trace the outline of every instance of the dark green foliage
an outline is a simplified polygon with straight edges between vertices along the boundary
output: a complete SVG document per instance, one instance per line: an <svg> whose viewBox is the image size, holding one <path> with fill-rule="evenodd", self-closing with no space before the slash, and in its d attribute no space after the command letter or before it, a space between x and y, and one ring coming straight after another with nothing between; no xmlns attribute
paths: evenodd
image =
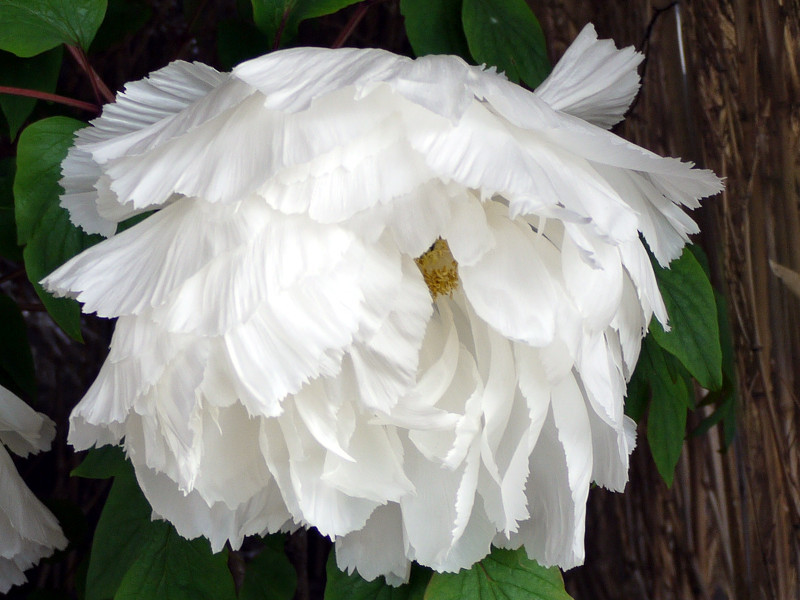
<svg viewBox="0 0 800 600"><path fill-rule="evenodd" d="M325 600L422 600L426 597L426 588L431 578L432 570L414 565L409 583L401 586L395 587L387 585L383 577L379 577L372 581L367 581L360 577L358 573L348 574L339 570L336 564L334 552L332 551L327 564L327 583L325 593Z"/></svg>
<svg viewBox="0 0 800 600"><path fill-rule="evenodd" d="M172 526L164 521L151 520L152 511L137 484L131 465L123 460L120 451L110 449L91 452L86 462L74 471L81 476L102 477L113 473L115 478L95 533L87 576L86 600L131 599L151 600L157 598L184 600L231 600L235 598L233 580L227 565L227 551L212 555L207 539L187 540L178 535Z"/></svg>
<svg viewBox="0 0 800 600"><path fill-rule="evenodd" d="M8 52L0 52L0 86L28 89L52 93L55 89L62 62L62 50L60 47L30 58L19 58ZM9 135L12 139L16 138L18 131L33 110L37 100L33 98L4 94L0 94L0 107L9 127Z"/></svg>
<svg viewBox="0 0 800 600"><path fill-rule="evenodd" d="M41 300L53 318L66 333L76 340L81 340L80 323L80 307L74 300L54 297L42 288L39 281L70 258L100 240L100 236L89 236L70 222L68 212L59 205L61 163L72 141L73 133L85 124L79 121L63 117L52 117L35 123L24 130L18 143L17 168L14 184L15 207L19 245L24 245L23 255L28 276Z"/></svg>
<svg viewBox="0 0 800 600"><path fill-rule="evenodd" d="M425 593L426 600L493 600L503 598L509 600L570 600L571 596L566 592L560 571L556 568L545 568L527 557L524 548L514 551L497 549L470 569L455 574L445 573L435 573L432 578Z"/></svg>
<svg viewBox="0 0 800 600"><path fill-rule="evenodd" d="M107 4L107 0L71 0L67 2L60 0L4 0L0 5L0 49L9 51L21 57L30 57L55 47L63 43L88 49L105 15Z"/></svg>
<svg viewBox="0 0 800 600"><path fill-rule="evenodd" d="M495 66L514 82L523 82L533 89L549 74L550 64L547 56L544 35L536 18L524 0L464 0L462 13L464 28L471 53L477 62Z"/></svg>
<svg viewBox="0 0 800 600"><path fill-rule="evenodd" d="M292 41L296 35L300 23L305 20L334 13L348 6L355 4L360 0L252 0L253 13L256 25L262 31L273 46L283 46Z"/></svg>
<svg viewBox="0 0 800 600"><path fill-rule="evenodd" d="M462 0L441 0L437 2L431 2L427 0L401 0L400 6L404 19L407 35L416 55L421 56L431 54L451 54L460 56L466 60L472 62L462 22Z"/></svg>

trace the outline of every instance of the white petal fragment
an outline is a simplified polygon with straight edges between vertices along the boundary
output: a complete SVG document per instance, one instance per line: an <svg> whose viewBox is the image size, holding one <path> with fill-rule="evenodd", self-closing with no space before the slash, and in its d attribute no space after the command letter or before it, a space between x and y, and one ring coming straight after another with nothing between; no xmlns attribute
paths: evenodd
<svg viewBox="0 0 800 600"><path fill-rule="evenodd" d="M588 23L567 50L548 77L536 90L535 94L553 108L581 118L588 122L608 129L620 121L633 100L640 86L637 67L644 59L644 55L629 47L618 51L612 40L598 40L594 26Z"/></svg>
<svg viewBox="0 0 800 600"><path fill-rule="evenodd" d="M24 572L57 549L65 549L67 542L55 517L34 495L21 478L6 448L21 456L49 449L55 431L53 422L45 416L36 412L10 391L0 385L0 594L5 594L13 586L26 582Z"/></svg>

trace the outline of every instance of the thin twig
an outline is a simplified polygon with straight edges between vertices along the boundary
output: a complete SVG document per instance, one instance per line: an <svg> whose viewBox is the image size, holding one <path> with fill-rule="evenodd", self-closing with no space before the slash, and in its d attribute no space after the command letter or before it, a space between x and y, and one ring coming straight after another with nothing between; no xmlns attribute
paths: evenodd
<svg viewBox="0 0 800 600"><path fill-rule="evenodd" d="M83 110L95 113L99 112L100 108L98 105L54 94L40 91L14 87L0 86L0 94L5 94L17 96L28 97L50 101L74 107Z"/></svg>
<svg viewBox="0 0 800 600"><path fill-rule="evenodd" d="M679 5L679 0L675 0L668 5L662 8L654 8L652 17L647 26L640 45L641 52L645 55L641 65L640 81L644 83L649 59L649 55L648 50L652 33L655 26L660 17L666 12L674 7ZM641 97L641 93L636 95L627 112L630 115L638 104Z"/></svg>
<svg viewBox="0 0 800 600"><path fill-rule="evenodd" d="M7 274L0 277L0 284L4 283L11 280L24 276L27 273L23 267L12 272Z"/></svg>
<svg viewBox="0 0 800 600"><path fill-rule="evenodd" d="M273 41L272 49L276 50L279 48L282 36L288 21L291 11L292 7L290 4L284 11L282 16Z"/></svg>
<svg viewBox="0 0 800 600"><path fill-rule="evenodd" d="M187 24L184 42L180 46L173 58L173 60L177 60L182 59L185 55L188 55L188 51L194 41L196 41L196 36L193 35L193 31L199 20L201 15L205 13L205 8L209 0L203 0L198 5L191 18L190 22Z"/></svg>
<svg viewBox="0 0 800 600"><path fill-rule="evenodd" d="M367 1L360 4L342 30L337 38L334 42L331 47L335 49L340 48L344 45L357 26L366 14L369 8L374 2Z"/></svg>
<svg viewBox="0 0 800 600"><path fill-rule="evenodd" d="M19 302L18 305L19 309L23 311L34 312L47 312L47 310L43 304L33 303L25 303Z"/></svg>
<svg viewBox="0 0 800 600"><path fill-rule="evenodd" d="M110 103L115 101L115 96L106 85L90 64L86 55L83 50L71 45L65 46L81 68L89 78L96 98L98 103L102 103L102 99L106 102Z"/></svg>

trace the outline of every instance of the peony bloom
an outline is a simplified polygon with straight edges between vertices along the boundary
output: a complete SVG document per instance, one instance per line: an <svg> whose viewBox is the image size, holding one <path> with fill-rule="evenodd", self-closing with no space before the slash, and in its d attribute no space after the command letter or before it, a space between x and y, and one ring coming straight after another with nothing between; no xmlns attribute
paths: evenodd
<svg viewBox="0 0 800 600"><path fill-rule="evenodd" d="M47 289L82 301L85 311L118 320L109 355L95 382L72 414L69 440L78 448L123 443L152 509L186 537L207 536L215 549L240 544L245 535L311 525L336 541L338 565L397 584L407 579L412 559L440 571L454 571L481 560L494 545L520 547L544 565L572 566L582 562L586 499L591 481L614 490L624 489L635 426L622 412L625 389L651 316L668 320L640 232L662 265L677 257L696 225L680 208L721 190L717 176L630 144L604 129L620 120L638 89L638 53L600 40L588 25L540 89L532 94L498 74L448 55L412 59L377 50L299 48L272 53L223 74L200 64L174 63L127 87L91 126L80 131L63 165L63 205L82 229L109 237L59 268L43 282ZM149 210L155 213L123 233L115 233L119 222Z"/></svg>
<svg viewBox="0 0 800 600"><path fill-rule="evenodd" d="M19 475L6 448L23 458L29 454L49 449L55 433L54 424L49 418L35 411L8 390L0 386L0 593L5 594L11 587L26 582L24 571L30 568L41 559L52 554L54 549L63 549L67 543L55 517L33 494Z"/></svg>

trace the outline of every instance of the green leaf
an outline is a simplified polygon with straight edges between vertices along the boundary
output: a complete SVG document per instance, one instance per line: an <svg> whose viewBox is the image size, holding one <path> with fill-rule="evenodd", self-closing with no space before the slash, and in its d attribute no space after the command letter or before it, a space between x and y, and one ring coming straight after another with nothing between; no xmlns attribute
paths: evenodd
<svg viewBox="0 0 800 600"><path fill-rule="evenodd" d="M113 600L151 600L155 599L178 600L236 600L236 595L233 579L227 565L227 551L212 555L209 543L205 538L186 540L165 522L157 522L147 543L134 563L125 575Z"/></svg>
<svg viewBox="0 0 800 600"><path fill-rule="evenodd" d="M495 66L514 82L524 81L532 89L545 79L551 69L547 56L545 38L538 21L524 0L464 0L462 14L464 29L471 54L480 63Z"/></svg>
<svg viewBox="0 0 800 600"><path fill-rule="evenodd" d="M401 12L404 18L406 31L414 52L418 57L430 54L451 54L460 56L469 62L472 62L462 22L462 0L441 0L434 2L427 0L401 0L400 5Z"/></svg>
<svg viewBox="0 0 800 600"><path fill-rule="evenodd" d="M58 199L62 189L59 185L61 163L72 143L74 132L86 124L80 121L63 117L53 117L36 122L25 129L19 139L17 161L17 172L14 184L14 193L16 201L16 213L19 241L21 245L29 243L40 227L41 222L50 207L54 204L58 205Z"/></svg>
<svg viewBox="0 0 800 600"><path fill-rule="evenodd" d="M106 11L107 0L7 0L3 0L0 4L0 49L8 51L22 57L31 57L64 43L88 49L102 21Z"/></svg>
<svg viewBox="0 0 800 600"><path fill-rule="evenodd" d="M0 370L5 376L2 380L10 380L19 391L32 398L36 396L36 380L32 355L26 327L21 311L15 302L6 295L0 294L0 321L3 330L2 343L0 347Z"/></svg>
<svg viewBox="0 0 800 600"><path fill-rule="evenodd" d="M647 438L656 467L667 485L671 487L674 476L674 470L680 456L685 436L687 411L692 405L692 390L688 381L688 375L681 365L658 345L652 337L648 336L643 343L637 369L648 383L651 393L651 397L647 425Z"/></svg>
<svg viewBox="0 0 800 600"><path fill-rule="evenodd" d="M86 124L79 121L63 117L54 117L33 123L23 131L18 142L17 169L14 185L15 207L19 244L25 244L23 256L28 275L44 305L55 321L68 335L81 342L80 325L80 307L74 300L54 297L45 291L38 282L68 259L101 240L100 236L88 236L71 223L67 211L59 205L60 185L60 165L72 141L74 131Z"/></svg>
<svg viewBox="0 0 800 600"><path fill-rule="evenodd" d="M123 449L119 446L106 445L98 448L91 448L80 465L71 471L70 475L79 477L95 479L107 479L121 474L129 469Z"/></svg>
<svg viewBox="0 0 800 600"><path fill-rule="evenodd" d="M324 600L424 600L426 587L431 578L431 570L413 564L409 583L398 587L388 585L383 577L379 577L371 581L367 581L360 577L358 573L348 574L338 569L333 550L329 557L327 565L327 583L325 591Z"/></svg>
<svg viewBox="0 0 800 600"><path fill-rule="evenodd" d="M227 566L227 553L212 554L207 539L198 539L190 541L181 537L168 522L151 520L151 508L139 488L130 462L125 462L123 468L115 468L116 476L96 529L87 576L86 600L150 600L158 598L173 600L235 600L233 579Z"/></svg>
<svg viewBox="0 0 800 600"><path fill-rule="evenodd" d="M13 184L15 173L15 162L13 157L0 159L0 255L14 261L23 261L22 249L17 242L17 232L14 205Z"/></svg>
<svg viewBox="0 0 800 600"><path fill-rule="evenodd" d="M560 571L556 568L545 568L527 557L524 548L514 551L495 548L490 555L475 565L469 570L463 570L456 574L446 573L434 573L425 594L425 600L494 600L504 598L510 600L571 600L566 591Z"/></svg>
<svg viewBox="0 0 800 600"><path fill-rule="evenodd" d="M91 551L87 580L86 600L108 600L113 598L126 573L148 545L151 538L163 535L163 530L169 527L165 522L151 522L151 508L139 489L131 465L126 462L126 467L116 475L98 523Z"/></svg>
<svg viewBox="0 0 800 600"><path fill-rule="evenodd" d="M252 0L253 14L256 25L267 37L271 47L280 32L280 46L284 46L296 36L299 24L306 19L314 18L334 13L348 6L358 3L361 0Z"/></svg>
<svg viewBox="0 0 800 600"><path fill-rule="evenodd" d="M650 330L658 344L677 358L702 386L710 390L720 389L722 382L722 352L720 342L720 333L714 293L708 277L699 262L689 249L684 249L682 256L670 264L670 269L664 269L653 262L657 280L669 315L671 331L666 333L658 322L651 323Z"/></svg>
<svg viewBox="0 0 800 600"><path fill-rule="evenodd" d="M239 600L290 600L294 597L297 586L297 577L295 569L289 561L284 550L286 535L276 534L264 538L265 547L253 560L248 563L243 583L238 596Z"/></svg>
<svg viewBox="0 0 800 600"><path fill-rule="evenodd" d="M19 58L8 52L0 52L0 85L4 86L41 91L50 93L54 91L59 75L63 53L61 48L56 48L50 51L31 58ZM17 132L32 112L37 100L33 98L4 94L0 94L0 106L9 126L9 135L12 140L16 138Z"/></svg>

